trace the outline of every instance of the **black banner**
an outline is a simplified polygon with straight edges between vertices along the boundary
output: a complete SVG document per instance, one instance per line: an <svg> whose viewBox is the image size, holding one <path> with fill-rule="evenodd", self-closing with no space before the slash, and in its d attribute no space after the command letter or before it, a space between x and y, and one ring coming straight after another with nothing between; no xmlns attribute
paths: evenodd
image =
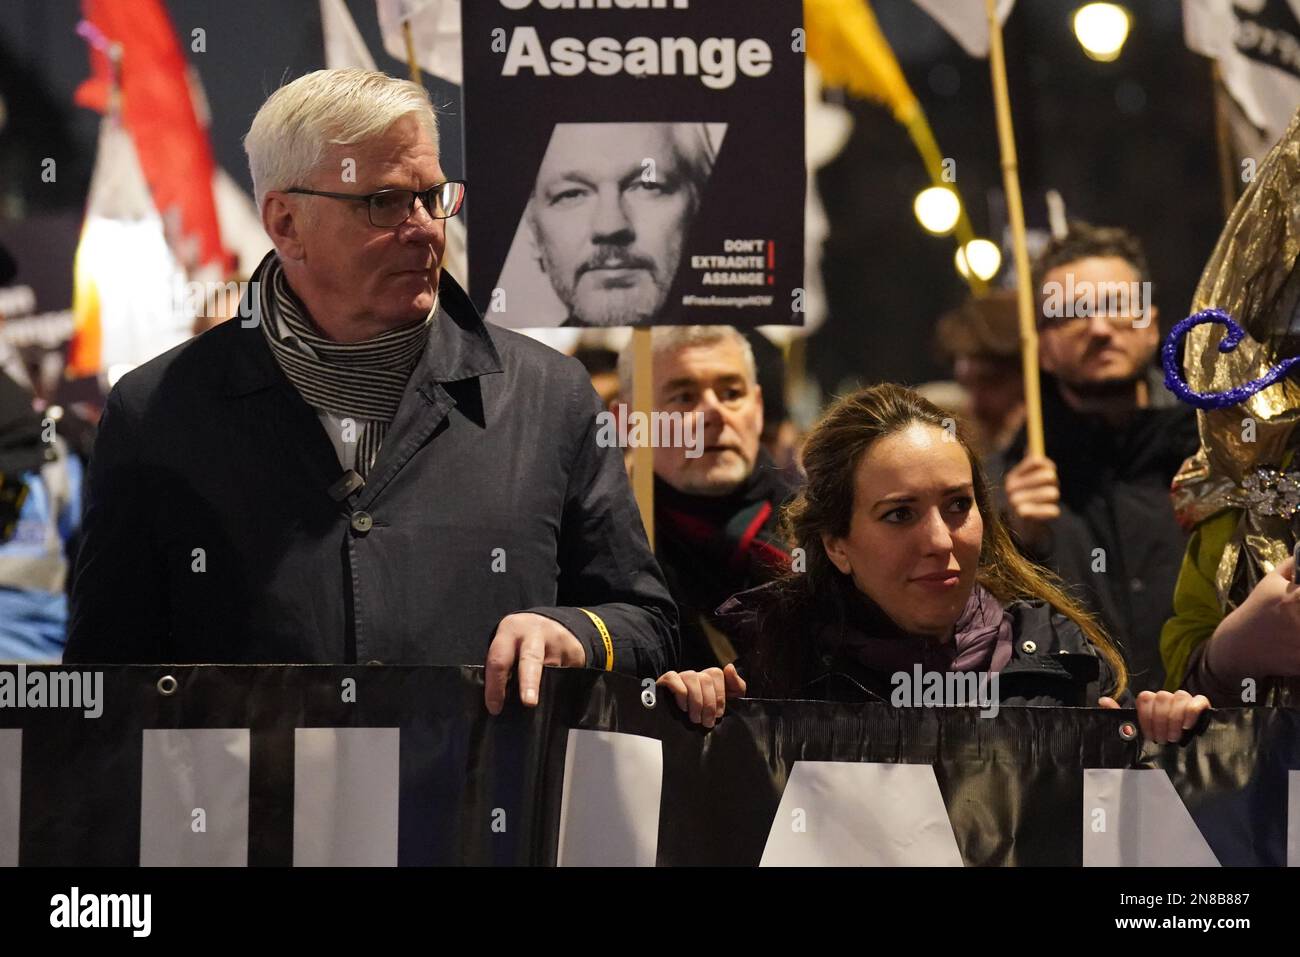
<svg viewBox="0 0 1300 957"><path fill-rule="evenodd" d="M1133 735L1132 712L1077 709L1003 708L992 718L971 710L737 700L711 732L691 724L651 683L592 671L547 669L540 706L530 712L512 701L500 718L485 713L480 668L305 666L120 667L93 669L0 668L0 865L363 865L500 864L1284 865L1300 859L1300 732L1295 711L1263 708L1213 712L1205 728L1183 746L1145 743Z"/></svg>
<svg viewBox="0 0 1300 957"><path fill-rule="evenodd" d="M618 0L485 0L462 4L466 164L473 180L467 196L471 296L490 320L512 328L670 324L801 324L802 316L804 172L804 60L801 0Z"/></svg>

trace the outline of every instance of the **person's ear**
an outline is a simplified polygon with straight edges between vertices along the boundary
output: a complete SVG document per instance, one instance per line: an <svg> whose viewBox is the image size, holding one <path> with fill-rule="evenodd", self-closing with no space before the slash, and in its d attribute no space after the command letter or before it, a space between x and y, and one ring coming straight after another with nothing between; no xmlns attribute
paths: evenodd
<svg viewBox="0 0 1300 957"><path fill-rule="evenodd" d="M279 191L269 191L264 198L262 208L262 225L279 253L284 259L301 260L305 258L305 248L301 235L302 218L301 212L285 194Z"/></svg>
<svg viewBox="0 0 1300 957"><path fill-rule="evenodd" d="M827 533L822 533L821 538L823 547L830 561L842 573L849 576L852 572L852 566L846 550L844 539L832 536Z"/></svg>
<svg viewBox="0 0 1300 957"><path fill-rule="evenodd" d="M756 405L756 411L757 433L761 436L763 432L764 424L764 413L763 396L761 386L755 384L754 390Z"/></svg>

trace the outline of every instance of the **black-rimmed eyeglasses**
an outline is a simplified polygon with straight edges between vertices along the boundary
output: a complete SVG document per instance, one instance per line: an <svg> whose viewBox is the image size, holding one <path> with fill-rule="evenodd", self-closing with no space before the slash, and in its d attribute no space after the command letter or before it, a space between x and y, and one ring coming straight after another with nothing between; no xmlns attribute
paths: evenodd
<svg viewBox="0 0 1300 957"><path fill-rule="evenodd" d="M405 189L386 189L368 194L355 194L324 191L301 188L289 188L286 193L320 196L337 199L363 202L367 204L370 223L377 228L390 228L403 224L413 213L417 196L424 208L433 219L446 219L458 213L464 201L466 181L451 180L419 192Z"/></svg>

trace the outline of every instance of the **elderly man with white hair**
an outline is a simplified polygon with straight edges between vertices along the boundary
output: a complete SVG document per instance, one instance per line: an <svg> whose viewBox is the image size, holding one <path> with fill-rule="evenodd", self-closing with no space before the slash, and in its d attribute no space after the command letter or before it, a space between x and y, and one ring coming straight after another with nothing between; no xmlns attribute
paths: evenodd
<svg viewBox="0 0 1300 957"><path fill-rule="evenodd" d="M518 334L487 325L442 265L446 219L459 211L466 184L448 180L440 164L436 117L422 87L375 72L343 70L309 73L274 93L257 114L245 141L263 224L275 247L254 274L241 315L123 377L109 397L89 476L84 533L73 584L68 662L486 663L486 707L499 714L514 671L524 705L536 705L543 665L578 666L655 676L676 659L676 614L646 540L617 449L597 447L598 401L580 364Z"/></svg>
<svg viewBox="0 0 1300 957"><path fill-rule="evenodd" d="M733 661L738 651L714 611L732 595L768 581L793 562L779 533L780 509L795 491L760 443L763 426L763 400L753 350L746 338L732 326L655 327L652 334L653 403L655 413L696 417L700 434L696 441L654 447L656 552L679 610L682 640L681 669L699 671ZM630 347L619 358L621 394L631 396L632 364Z"/></svg>

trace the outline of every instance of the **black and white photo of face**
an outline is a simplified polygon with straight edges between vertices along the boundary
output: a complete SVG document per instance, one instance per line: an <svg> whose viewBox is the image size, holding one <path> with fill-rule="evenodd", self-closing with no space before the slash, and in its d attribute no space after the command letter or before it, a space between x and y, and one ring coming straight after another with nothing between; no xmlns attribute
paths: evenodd
<svg viewBox="0 0 1300 957"><path fill-rule="evenodd" d="M642 325L651 323L664 307L677 272L684 242L699 206L699 197L712 166L712 155L702 124L636 123L558 124L540 167L526 216L542 269L568 314L567 325L596 326Z"/></svg>

